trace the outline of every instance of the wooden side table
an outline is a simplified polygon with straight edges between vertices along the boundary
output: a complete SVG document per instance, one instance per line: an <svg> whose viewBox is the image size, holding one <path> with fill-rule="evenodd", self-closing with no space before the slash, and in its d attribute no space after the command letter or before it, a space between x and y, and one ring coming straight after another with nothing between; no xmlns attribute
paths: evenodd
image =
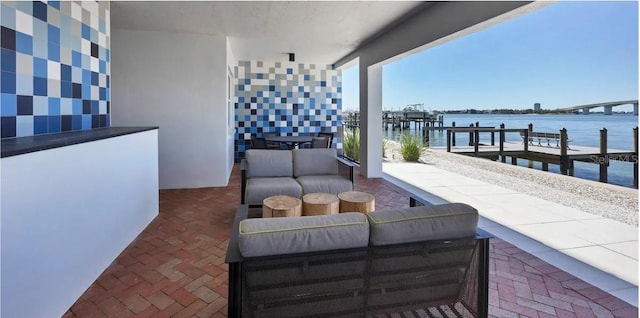
<svg viewBox="0 0 640 318"><path fill-rule="evenodd" d="M283 195L278 195L269 197L263 200L263 211L262 218L277 217L284 217L301 216L302 205L302 201L294 197Z"/></svg>
<svg viewBox="0 0 640 318"><path fill-rule="evenodd" d="M325 193L311 193L303 196L303 216L338 214L339 212L339 200L337 196L333 194Z"/></svg>
<svg viewBox="0 0 640 318"><path fill-rule="evenodd" d="M347 212L355 212L368 213L374 211L375 207L375 197L371 194L363 192L357 191L349 191L338 194L338 197L340 201L340 213Z"/></svg>

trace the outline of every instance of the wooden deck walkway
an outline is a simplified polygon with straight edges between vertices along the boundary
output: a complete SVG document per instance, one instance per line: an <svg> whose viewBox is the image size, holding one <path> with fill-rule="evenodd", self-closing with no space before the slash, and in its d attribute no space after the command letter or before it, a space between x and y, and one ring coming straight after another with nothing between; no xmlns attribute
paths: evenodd
<svg viewBox="0 0 640 318"><path fill-rule="evenodd" d="M634 187L638 187L638 155L633 151L617 149L607 149L607 154L601 154L600 149L595 147L572 145L567 151L567 155L562 157L561 148L543 145L541 146L528 144L527 150L522 142L503 142L503 149L501 153L499 145L493 145L479 144L478 147L472 146L449 146L450 152L459 154L485 158L506 163L507 157L511 157L511 164L517 165L518 159L541 162L541 168L544 172L549 170L549 164L554 164L560 166L561 172L566 166L566 174L570 176L574 175L574 161L596 164L600 166L600 182L607 182L608 176L607 169L611 160L614 160L633 163L634 167ZM447 147L431 147L436 151L447 151Z"/></svg>
<svg viewBox="0 0 640 318"><path fill-rule="evenodd" d="M592 147L575 145L571 145L567 150L567 154L571 160L598 163L597 159L600 155L600 149L596 147ZM539 146L535 144L528 146L527 154L527 159L533 157L536 162L535 157L544 158L551 160L555 159L559 160L561 153L561 149L552 145L551 148L545 145ZM524 144L520 142L504 142L504 148L503 153L507 156L516 156L524 158L525 152ZM610 160L633 161L632 156L636 154L632 150L608 149L607 153ZM488 145L480 144L478 148L478 156L487 157L500 155L499 145ZM474 155L474 146L468 146L451 146L451 152L468 155ZM434 147L430 149L441 151L446 151L447 147Z"/></svg>
<svg viewBox="0 0 640 318"><path fill-rule="evenodd" d="M599 165L600 172L599 181L608 183L608 167L611 160L633 163L634 177L634 187L638 189L638 127L633 129L634 141L633 145L634 151L607 148L607 132L605 128L600 131L600 148L575 145L569 145L569 139L566 129L561 129L559 134L554 133L536 132L531 131L531 125L526 129L505 129L503 123L499 129L475 127L447 129L447 146L444 151L501 161L505 163L507 157L511 157L511 164L516 165L519 158L531 161L541 162L543 171L548 171L548 164L559 164L561 174L573 176L574 172L574 162L577 161L595 164ZM456 145L455 133L469 133L469 145L462 146ZM519 142L506 141L505 133L518 133L523 140ZM491 141L489 145L480 142L480 133L491 135ZM498 142L494 139L498 134Z"/></svg>

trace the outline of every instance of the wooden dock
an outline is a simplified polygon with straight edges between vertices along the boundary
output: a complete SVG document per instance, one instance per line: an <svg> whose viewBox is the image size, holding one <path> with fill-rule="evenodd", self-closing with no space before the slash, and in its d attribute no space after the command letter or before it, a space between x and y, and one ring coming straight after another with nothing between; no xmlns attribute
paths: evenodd
<svg viewBox="0 0 640 318"><path fill-rule="evenodd" d="M425 111L383 111L382 122L384 130L389 130L389 125L391 125L392 129L410 129L411 123L413 123L416 130L418 130L422 127L435 126L443 127L443 115L437 116Z"/></svg>
<svg viewBox="0 0 640 318"><path fill-rule="evenodd" d="M498 145L479 145L477 154L474 146L456 146L451 148L450 152L460 154L484 157L492 157L505 156L519 158L541 162L547 162L559 165L560 150L559 148L543 146L529 146L526 153L522 143L514 142L505 142L503 152L501 153ZM599 149L595 147L577 146L573 145L568 151L569 160L596 163L600 155ZM629 161L633 162L632 157L636 154L632 151L615 149L608 149L608 156L609 160ZM446 147L434 147L430 149L446 151Z"/></svg>
<svg viewBox="0 0 640 318"><path fill-rule="evenodd" d="M423 127L440 127L442 130L444 117L443 115L436 115L428 111L424 111L424 104L411 104L413 105L408 105L402 110L398 110L394 111L390 110L383 110L382 115L382 126L384 130L388 130L390 125L393 130L398 129L402 130L411 128L411 124L413 124L415 129L418 130ZM356 111L343 118L343 124L351 128L359 127L360 119L360 114Z"/></svg>
<svg viewBox="0 0 640 318"><path fill-rule="evenodd" d="M600 148L576 145L569 145L566 129L561 130L559 134L550 134L556 136L559 140L549 139L544 140L528 137L536 134L528 129L480 128L482 127L456 128L447 129L447 147L431 148L435 150L445 151L506 162L506 158L510 156L512 165L517 165L517 159L541 162L543 171L548 171L548 164L554 164L559 165L562 174L573 175L575 161L597 164L600 166L600 182L607 182L609 161L614 160L633 163L634 167L634 187L638 189L638 128L633 128L634 140L634 151L607 148L606 128L600 131ZM468 145L455 145L455 133L470 133L470 141ZM505 133L518 133L522 138L523 142L510 142L505 139ZM480 133L491 134L491 144L483 144L479 142ZM494 140L497 133L499 137L497 144Z"/></svg>

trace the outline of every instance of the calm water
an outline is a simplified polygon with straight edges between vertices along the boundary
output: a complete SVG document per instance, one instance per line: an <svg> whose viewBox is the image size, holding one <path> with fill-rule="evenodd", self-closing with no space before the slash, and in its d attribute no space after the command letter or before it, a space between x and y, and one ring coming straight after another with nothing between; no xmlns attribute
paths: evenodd
<svg viewBox="0 0 640 318"><path fill-rule="evenodd" d="M499 128L500 123L504 123L506 128L515 128L522 129L527 128L528 124L532 122L534 131L558 133L561 128L567 128L570 145L599 147L600 128L606 128L608 136L608 149L633 150L633 140L632 129L638 126L638 116L626 115L614 115L606 116L601 114L579 115L496 115L480 114L448 115L444 114L444 126L450 126L453 121L460 127L467 127L472 123L479 122L481 127L494 127ZM633 165L627 162L611 161L608 173L609 183L633 187ZM586 179L598 180L599 172L598 165L589 163L575 162L574 176ZM446 147L446 131L433 131L430 136L430 147ZM402 133L397 128L394 132L391 129L385 132L385 138L397 140ZM458 145L468 144L468 134L461 133L456 135L456 141ZM521 141L518 133L511 133L506 135L507 141ZM490 134L481 134L481 142L490 143ZM559 173L559 165L549 165L549 171ZM524 160L519 160L519 165L528 165ZM540 170L540 164L538 163L534 167ZM412 124L410 131L416 133Z"/></svg>

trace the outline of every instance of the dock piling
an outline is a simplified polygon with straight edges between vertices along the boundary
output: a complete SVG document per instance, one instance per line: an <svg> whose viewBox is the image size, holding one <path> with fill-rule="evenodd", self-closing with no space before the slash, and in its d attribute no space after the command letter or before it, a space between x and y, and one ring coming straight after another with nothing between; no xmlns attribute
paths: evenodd
<svg viewBox="0 0 640 318"><path fill-rule="evenodd" d="M491 134L491 146L495 146L495 131L492 131Z"/></svg>
<svg viewBox="0 0 640 318"><path fill-rule="evenodd" d="M454 148L456 145L456 136L454 131L451 136L451 141L452 141L451 143ZM452 122L452 127L454 127L455 129L456 124L455 126L455 121ZM450 149L449 150L450 152Z"/></svg>
<svg viewBox="0 0 640 318"><path fill-rule="evenodd" d="M599 171L599 181L604 183L608 183L608 176L609 156L607 152L607 129L603 127L600 131L600 156L598 157Z"/></svg>
<svg viewBox="0 0 640 318"><path fill-rule="evenodd" d="M471 131L469 133L469 146L473 146L474 144L474 133L475 132ZM469 126L471 128L475 127L474 126L472 122Z"/></svg>
<svg viewBox="0 0 640 318"><path fill-rule="evenodd" d="M505 124L503 123L500 124L499 143L499 152L501 159L502 163L506 163L506 159L504 155L504 151L505 133Z"/></svg>
<svg viewBox="0 0 640 318"><path fill-rule="evenodd" d="M635 154L633 160L634 181L634 186L637 190L638 186L638 127L636 126L633 130L633 151Z"/></svg>
<svg viewBox="0 0 640 318"><path fill-rule="evenodd" d="M479 147L479 130L476 128L474 132L474 156L478 157Z"/></svg>
<svg viewBox="0 0 640 318"><path fill-rule="evenodd" d="M427 146L428 147L430 139L430 131L428 130L429 124L429 122L425 122L425 123L421 130L422 130L422 134L423 144L424 142Z"/></svg>
<svg viewBox="0 0 640 318"><path fill-rule="evenodd" d="M566 128L562 128L560 131L560 170L561 174L566 175L568 174L569 164L569 160L567 150L567 132Z"/></svg>

